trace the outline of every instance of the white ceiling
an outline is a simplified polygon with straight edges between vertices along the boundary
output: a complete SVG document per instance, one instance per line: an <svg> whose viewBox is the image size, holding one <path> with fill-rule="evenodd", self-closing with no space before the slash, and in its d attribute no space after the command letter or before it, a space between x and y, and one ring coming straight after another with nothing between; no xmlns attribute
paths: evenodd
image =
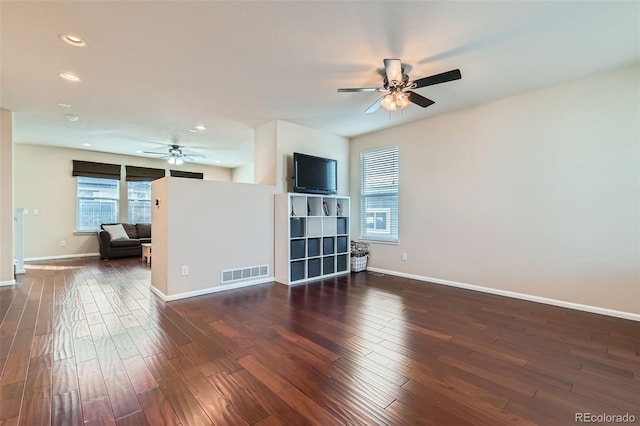
<svg viewBox="0 0 640 426"><path fill-rule="evenodd" d="M203 163L234 167L252 162L253 128L276 118L347 137L358 135L490 101L494 99L640 61L640 2L581 2L560 1L384 2L275 2L209 2L0 1L1 44L0 106L15 112L14 138L17 143L36 143L134 155L136 150L163 151L175 139L188 151L207 155ZM398 58L411 66L411 80L459 67L463 79L416 90L437 103L425 109L412 105L402 112L362 114L380 95L375 93L335 93L339 87L374 87L382 85L378 71L384 58ZM83 37L89 45L77 49L61 42L57 36L68 33ZM80 83L65 82L57 76L61 71L73 71L83 79ZM199 134L187 131L200 123L208 128ZM65 119L65 113L81 117L74 124ZM58 102L70 104L70 108L59 107Z"/></svg>

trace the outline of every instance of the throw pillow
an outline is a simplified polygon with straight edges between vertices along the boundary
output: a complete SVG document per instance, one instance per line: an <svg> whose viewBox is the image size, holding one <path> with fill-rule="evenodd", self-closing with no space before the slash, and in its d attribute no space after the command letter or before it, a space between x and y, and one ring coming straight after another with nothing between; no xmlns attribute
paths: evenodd
<svg viewBox="0 0 640 426"><path fill-rule="evenodd" d="M110 234L112 240L128 240L129 238L122 224L115 225L102 225L103 230L104 230Z"/></svg>

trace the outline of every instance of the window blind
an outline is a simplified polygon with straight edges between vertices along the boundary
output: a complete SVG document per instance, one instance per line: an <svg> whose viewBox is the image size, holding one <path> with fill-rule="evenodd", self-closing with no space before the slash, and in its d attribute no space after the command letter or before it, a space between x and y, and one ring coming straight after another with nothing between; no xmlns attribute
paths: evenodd
<svg viewBox="0 0 640 426"><path fill-rule="evenodd" d="M95 231L99 230L101 224L110 223L117 223L119 216L119 180L112 178L97 178L89 176L77 176L76 197L76 231Z"/></svg>
<svg viewBox="0 0 640 426"><path fill-rule="evenodd" d="M151 223L151 181L127 181L128 205L128 211L127 213L128 223Z"/></svg>
<svg viewBox="0 0 640 426"><path fill-rule="evenodd" d="M360 154L361 180L361 238L367 240L374 240L390 242L398 242L399 216L398 211L399 169L399 147L393 146L364 152Z"/></svg>
<svg viewBox="0 0 640 426"><path fill-rule="evenodd" d="M163 169L141 167L131 166L126 166L126 181L152 181L159 178L165 177L165 170Z"/></svg>
<svg viewBox="0 0 640 426"><path fill-rule="evenodd" d="M176 170L170 170L170 175L173 177L194 178L195 179L203 179L203 173L191 172Z"/></svg>
<svg viewBox="0 0 640 426"><path fill-rule="evenodd" d="M119 180L120 178L121 165L116 164L100 163L76 160L73 160L73 167L72 176L78 176L108 179L115 179Z"/></svg>

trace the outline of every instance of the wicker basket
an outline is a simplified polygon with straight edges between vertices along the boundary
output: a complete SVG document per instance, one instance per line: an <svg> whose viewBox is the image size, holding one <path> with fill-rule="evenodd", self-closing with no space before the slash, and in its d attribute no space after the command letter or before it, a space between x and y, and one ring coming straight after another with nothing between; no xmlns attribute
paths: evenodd
<svg viewBox="0 0 640 426"><path fill-rule="evenodd" d="M351 257L351 272L360 272L366 270L368 258L368 255L358 257L354 256Z"/></svg>
<svg viewBox="0 0 640 426"><path fill-rule="evenodd" d="M369 252L369 243L357 242L351 241L351 272L360 272L366 270Z"/></svg>

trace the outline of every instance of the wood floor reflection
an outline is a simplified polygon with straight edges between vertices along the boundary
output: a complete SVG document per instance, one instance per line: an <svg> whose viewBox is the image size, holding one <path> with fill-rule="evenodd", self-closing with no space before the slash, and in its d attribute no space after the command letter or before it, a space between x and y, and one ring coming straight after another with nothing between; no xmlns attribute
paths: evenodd
<svg viewBox="0 0 640 426"><path fill-rule="evenodd" d="M640 422L640 323L393 277L363 273L290 288L276 283L165 303L149 292L150 270L138 259L107 261L78 259L30 264L16 286L0 288L0 424L49 425L111 424L126 425L272 425L361 425L471 425L521 424L564 425L575 422L576 413L631 414Z"/></svg>

